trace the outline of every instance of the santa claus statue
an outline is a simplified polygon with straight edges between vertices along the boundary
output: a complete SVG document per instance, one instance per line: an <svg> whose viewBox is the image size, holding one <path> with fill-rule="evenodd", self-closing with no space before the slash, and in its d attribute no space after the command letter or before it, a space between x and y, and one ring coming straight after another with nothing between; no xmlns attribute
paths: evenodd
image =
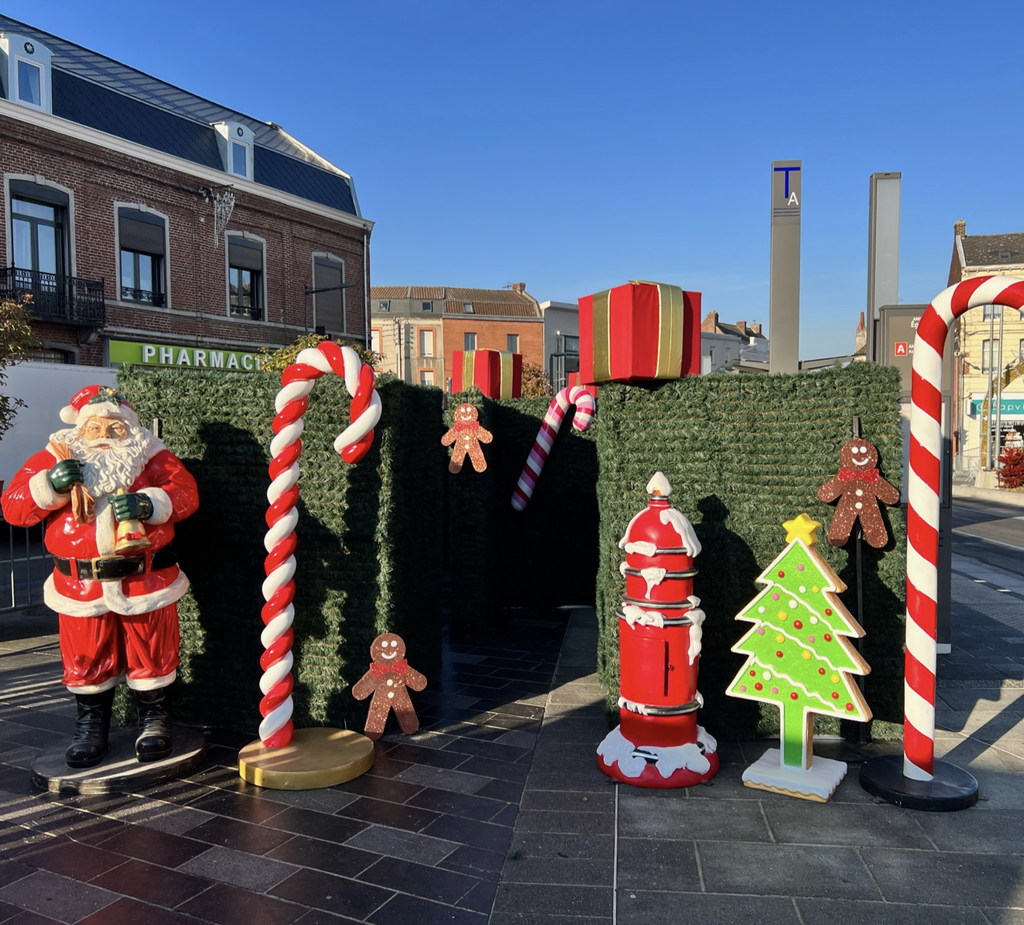
<svg viewBox="0 0 1024 925"><path fill-rule="evenodd" d="M171 720L166 695L179 664L179 631L176 602L190 586L170 547L175 524L198 509L197 484L182 464L153 433L140 426L132 406L112 387L93 385L82 389L61 412L61 419L74 427L53 433L46 448L27 460L1 498L4 517L12 525L28 527L47 519L45 543L54 560L54 571L45 583L44 600L58 615L64 685L77 697L75 736L65 754L68 767L79 770L100 764L105 756L115 687L124 679L135 694L140 726L135 748L140 762L161 760L172 754Z"/></svg>

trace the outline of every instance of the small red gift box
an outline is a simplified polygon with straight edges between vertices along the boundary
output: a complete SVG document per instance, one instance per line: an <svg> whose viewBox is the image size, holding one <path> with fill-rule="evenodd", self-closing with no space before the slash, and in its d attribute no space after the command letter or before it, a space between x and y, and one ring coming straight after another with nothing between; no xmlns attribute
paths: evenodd
<svg viewBox="0 0 1024 925"><path fill-rule="evenodd" d="M628 284L579 299L580 380L584 385L605 382L680 378L687 375L700 375L700 326L701 294L666 284L632 281Z"/></svg>
<svg viewBox="0 0 1024 925"><path fill-rule="evenodd" d="M452 365L452 392L457 393L475 385L487 396L495 400L521 397L522 383L522 354L490 349L479 349L466 351L454 351Z"/></svg>

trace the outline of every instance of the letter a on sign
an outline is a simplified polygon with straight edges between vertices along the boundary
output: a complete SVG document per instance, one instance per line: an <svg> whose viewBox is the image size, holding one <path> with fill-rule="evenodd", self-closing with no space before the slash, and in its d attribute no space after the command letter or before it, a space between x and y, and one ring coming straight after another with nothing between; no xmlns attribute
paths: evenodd
<svg viewBox="0 0 1024 925"><path fill-rule="evenodd" d="M908 342L896 342L894 346L894 356L908 356Z"/></svg>
<svg viewBox="0 0 1024 925"><path fill-rule="evenodd" d="M789 196L787 203L787 205L794 205L799 206L799 204L796 193L795 191L792 191Z"/></svg>

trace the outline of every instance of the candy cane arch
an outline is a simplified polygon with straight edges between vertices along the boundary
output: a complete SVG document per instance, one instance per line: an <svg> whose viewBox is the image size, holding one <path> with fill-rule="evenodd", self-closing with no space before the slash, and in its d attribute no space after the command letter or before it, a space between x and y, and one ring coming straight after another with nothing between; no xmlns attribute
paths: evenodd
<svg viewBox="0 0 1024 925"><path fill-rule="evenodd" d="M304 428L302 417L308 406L307 396L317 379L332 371L343 377L351 398L350 424L336 439L333 446L346 462L353 464L365 456L373 441L373 429L381 415L381 401L374 387L374 373L351 348L326 341L314 348L303 349L282 375L282 387L276 398L269 474L272 481L266 493L270 506L265 517L269 529L263 542L268 553L264 566L266 577L261 588L265 602L261 615L265 626L261 636L263 646L260 711L263 717L258 734L265 748L288 746L292 738L292 654L295 584L295 560L299 467L298 462L302 447L300 437Z"/></svg>
<svg viewBox="0 0 1024 925"><path fill-rule="evenodd" d="M561 389L550 404L511 499L512 507L519 511L524 510L533 492L569 407L576 406L576 411L573 420L573 428L582 432L589 427L595 412L595 400L593 394L580 385Z"/></svg>
<svg viewBox="0 0 1024 925"><path fill-rule="evenodd" d="M937 645L936 640L937 617L939 500L941 433L941 373L944 348L952 321L971 308L986 305L999 305L1019 309L1024 305L1024 280L1001 275L971 279L944 290L930 305L920 321L915 342L912 375L907 567L907 606L905 676L904 776L925 782L933 779Z"/></svg>

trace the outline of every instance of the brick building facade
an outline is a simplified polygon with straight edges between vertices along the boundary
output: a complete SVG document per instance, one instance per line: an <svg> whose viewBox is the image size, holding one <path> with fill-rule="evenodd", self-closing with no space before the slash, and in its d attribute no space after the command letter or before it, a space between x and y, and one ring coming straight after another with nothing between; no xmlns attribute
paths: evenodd
<svg viewBox="0 0 1024 925"><path fill-rule="evenodd" d="M351 178L276 126L231 111L59 38L0 16L0 161L3 185L0 248L6 267L0 270L0 295L31 296L38 361L107 366L120 361L253 368L251 354L264 346L282 346L313 329L367 343L370 222L361 217ZM214 215L216 201L232 208L225 224Z"/></svg>
<svg viewBox="0 0 1024 925"><path fill-rule="evenodd" d="M527 293L523 283L514 283L511 289L492 290L455 287L403 286L374 286L371 290L371 324L373 341L385 358L381 369L394 373L405 381L446 387L451 377L453 351L483 348L522 353L524 362L545 366L544 321L538 302Z"/></svg>

